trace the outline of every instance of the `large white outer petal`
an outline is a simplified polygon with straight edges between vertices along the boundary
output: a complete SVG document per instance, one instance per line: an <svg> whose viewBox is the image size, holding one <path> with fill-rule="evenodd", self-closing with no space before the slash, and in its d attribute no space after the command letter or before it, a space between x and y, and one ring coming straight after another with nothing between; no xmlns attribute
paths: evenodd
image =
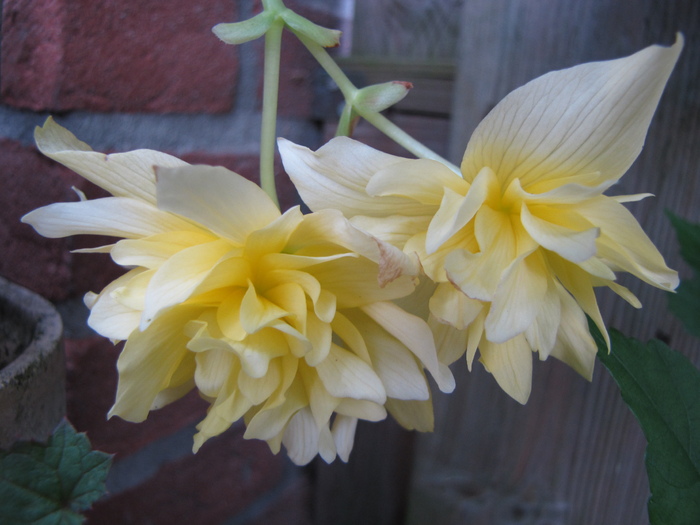
<svg viewBox="0 0 700 525"><path fill-rule="evenodd" d="M254 183L223 167L199 166L186 166L178 168L157 168L157 197L159 209L182 215L203 225L212 231L239 244L244 244L247 237L251 232L265 227L280 216L280 212L272 201L262 189Z"/></svg>
<svg viewBox="0 0 700 525"><path fill-rule="evenodd" d="M373 216L404 215L424 215L424 206L408 198L393 196L372 197L365 191L369 180L374 174L406 159L381 152L347 137L336 137L315 152L284 139L279 139L278 144L284 167L295 185L303 201L314 211L329 208L338 209L348 218L358 215Z"/></svg>
<svg viewBox="0 0 700 525"><path fill-rule="evenodd" d="M156 199L154 166L172 167L186 166L187 163L170 155L156 151L144 149L108 155L94 151L85 143L79 140L69 131L56 123L53 119L49 118L43 126L35 129L35 138L37 146L43 154L62 164L115 196L130 197L154 204Z"/></svg>
<svg viewBox="0 0 700 525"><path fill-rule="evenodd" d="M98 199L66 203L56 203L36 209L22 217L22 222L29 224L43 237L56 238L82 234L104 235L125 238L139 238L172 231L199 231L197 227L176 216L158 209L154 206L139 200L121 197L109 197Z"/></svg>
<svg viewBox="0 0 700 525"><path fill-rule="evenodd" d="M543 75L511 93L498 104L478 126L468 144L462 164L463 176L470 182L484 165L496 171L504 184L519 177L524 188L538 181L558 179L587 173L600 172L599 183L620 178L638 155L643 145L648 127L663 90L682 48L681 36L672 47L651 46L629 57L603 62L588 63Z"/></svg>

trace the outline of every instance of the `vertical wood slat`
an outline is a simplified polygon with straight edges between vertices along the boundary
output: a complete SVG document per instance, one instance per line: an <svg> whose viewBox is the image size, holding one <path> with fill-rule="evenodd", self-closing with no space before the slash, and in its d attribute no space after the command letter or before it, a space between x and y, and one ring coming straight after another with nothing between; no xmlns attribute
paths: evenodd
<svg viewBox="0 0 700 525"><path fill-rule="evenodd" d="M355 0L355 23L353 27L353 36L352 53L356 56L377 56L418 60L431 59L452 59L455 54L455 46L459 33L459 12L464 0Z"/></svg>
<svg viewBox="0 0 700 525"><path fill-rule="evenodd" d="M622 525L646 523L648 488L643 462L645 441L637 423L620 398L617 387L598 363L590 385L562 364L553 360L535 363L533 393L524 408L508 398L479 364L468 375L462 362L456 366L459 387L454 394L436 399L436 431L418 438L408 523L449 525L460 523L496 525L522 523L582 525L609 523ZM507 92L546 72L584 62L625 56L653 43L671 44L676 30L686 33L686 46L653 121L644 151L615 191L621 193L653 192L657 197L629 206L672 267L683 269L675 237L663 212L664 208L700 223L700 32L700 3L693 0L662 2L650 0L609 1L597 0L565 1L467 0L463 8L452 127L451 157L458 162L470 134L481 119ZM601 293L598 299L608 324L642 340L659 335L696 362L700 362L700 346L668 312L665 293L626 277L621 281L637 294L645 307L639 312L611 294Z"/></svg>

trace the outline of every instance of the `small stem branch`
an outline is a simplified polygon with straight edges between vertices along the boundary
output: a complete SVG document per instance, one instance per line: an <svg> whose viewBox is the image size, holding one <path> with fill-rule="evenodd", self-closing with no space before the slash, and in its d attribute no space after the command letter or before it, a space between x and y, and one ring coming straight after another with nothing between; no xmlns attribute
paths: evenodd
<svg viewBox="0 0 700 525"><path fill-rule="evenodd" d="M405 132L381 114L373 111L364 111L359 107L354 107L356 112L395 142L414 154L417 157L435 160L443 163L459 174L460 169ZM348 106L352 106L355 96L359 90L355 87L338 65L330 56L325 49L300 33L294 33L306 47L329 76L335 81L342 93Z"/></svg>
<svg viewBox="0 0 700 525"><path fill-rule="evenodd" d="M341 114L340 118L335 135L336 136L350 136L351 134L353 115L352 116L353 110L352 105L346 103Z"/></svg>
<svg viewBox="0 0 700 525"><path fill-rule="evenodd" d="M274 168L277 111L278 99L281 46L281 40L284 23L282 19L276 19L265 35L263 101L261 131L260 152L260 181L261 187L279 208L279 202L275 187Z"/></svg>

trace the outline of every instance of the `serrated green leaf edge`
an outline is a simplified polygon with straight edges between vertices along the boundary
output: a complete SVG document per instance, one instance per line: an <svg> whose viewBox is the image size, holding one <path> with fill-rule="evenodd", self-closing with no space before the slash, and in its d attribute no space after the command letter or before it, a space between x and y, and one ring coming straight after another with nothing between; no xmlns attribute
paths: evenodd
<svg viewBox="0 0 700 525"><path fill-rule="evenodd" d="M105 481L112 459L112 455L93 450L85 433L78 433L65 419L57 427L47 443L29 442L18 442L8 451L0 451L0 522L23 524L38 524L42 525L82 523L83 519L79 512L88 509L105 491Z"/></svg>
<svg viewBox="0 0 700 525"><path fill-rule="evenodd" d="M700 338L700 225L689 222L675 215L667 209L666 213L674 228L681 248L681 256L693 268L694 276L690 279L684 279L675 293L668 293L669 308L682 322L688 332L695 336Z"/></svg>
<svg viewBox="0 0 700 525"><path fill-rule="evenodd" d="M601 334L591 322L591 332L598 346L598 357L620 387L622 397L640 423L648 443L645 458L651 492L648 507L651 525L700 525L700 372L689 360L660 341L652 340L646 344L625 336L616 330L610 330L612 351L609 355Z"/></svg>

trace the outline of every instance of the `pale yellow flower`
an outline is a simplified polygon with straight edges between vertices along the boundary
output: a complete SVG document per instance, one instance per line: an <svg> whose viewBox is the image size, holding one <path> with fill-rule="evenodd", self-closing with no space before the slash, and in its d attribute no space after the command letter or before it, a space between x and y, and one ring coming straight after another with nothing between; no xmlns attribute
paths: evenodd
<svg viewBox="0 0 700 525"><path fill-rule="evenodd" d="M51 119L35 133L39 150L110 192L113 197L50 205L31 212L22 219L48 238L82 234L100 234L123 238L114 244L87 251L108 252L115 262L131 270L98 293L86 295L90 327L115 341L127 341L118 361L119 381L115 404L109 413L134 422L145 420L150 410L164 406L196 387L212 404L195 437L195 452L207 438L220 434L242 417L247 427L245 437L266 440L275 453L283 443L294 463L306 464L318 453L327 461L349 457L358 418L377 422L385 417L387 408L404 426L428 431L433 424L429 389L423 369L427 369L445 392L455 387L449 368L439 363L430 328L423 320L402 310L391 301L413 292L414 278L401 275L412 263L401 251L358 230L334 209L303 216L297 206L282 214L259 186L221 167L191 166L175 158L149 149L110 155L95 152Z"/></svg>
<svg viewBox="0 0 700 525"><path fill-rule="evenodd" d="M450 363L465 353L470 368L478 347L481 361L507 393L524 404L531 390L532 350L543 360L553 354L590 379L597 349L588 331L585 313L606 333L593 289L605 285L639 308L637 297L615 281L615 272L626 271L656 287L672 291L678 284L677 274L665 265L663 258L622 203L640 200L647 194L610 197L603 195L628 169L641 150L652 115L682 47L681 37L672 48L653 46L623 59L586 64L544 75L509 94L479 125L468 143L461 166L461 176L437 161L405 159L388 155L347 138L335 138L316 152L282 140L280 145L284 166L312 211L330 207L340 210L356 225L418 257L425 273L436 285L429 304L436 331L441 360Z"/></svg>

